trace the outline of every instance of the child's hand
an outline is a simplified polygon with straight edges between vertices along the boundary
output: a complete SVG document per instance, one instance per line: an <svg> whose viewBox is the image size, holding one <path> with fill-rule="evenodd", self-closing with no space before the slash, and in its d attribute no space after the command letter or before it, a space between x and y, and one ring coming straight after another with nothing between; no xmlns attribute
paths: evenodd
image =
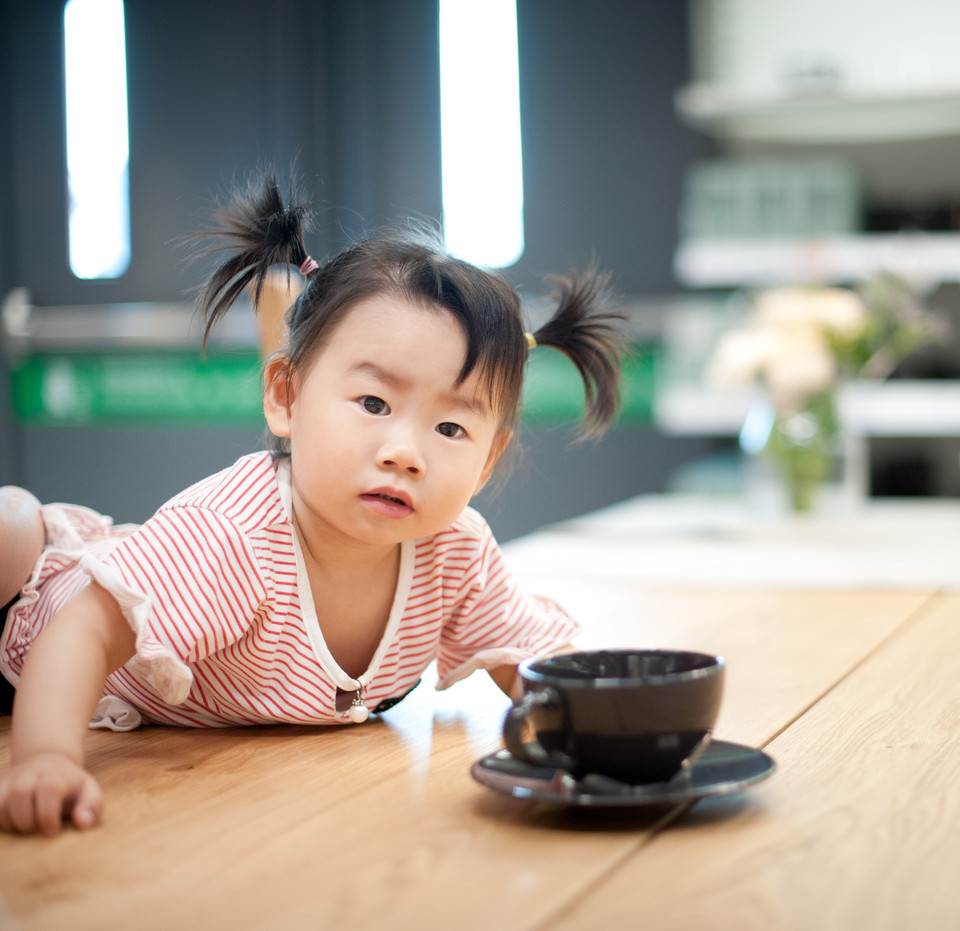
<svg viewBox="0 0 960 931"><path fill-rule="evenodd" d="M102 795L99 785L90 775L67 756L56 753L39 753L0 775L0 830L11 831L27 834L41 832L49 836L57 834L64 819L69 819L77 829L84 830L98 825L102 812Z"/></svg>

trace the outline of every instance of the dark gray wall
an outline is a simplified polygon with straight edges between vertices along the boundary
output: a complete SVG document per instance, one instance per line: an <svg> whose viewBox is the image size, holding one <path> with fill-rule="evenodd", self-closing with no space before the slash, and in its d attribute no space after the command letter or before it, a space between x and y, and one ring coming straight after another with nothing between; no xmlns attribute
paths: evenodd
<svg viewBox="0 0 960 931"><path fill-rule="evenodd" d="M12 207L13 170L12 151L14 117L12 92L14 68L12 53L11 7L9 3L0 3L0 294L4 293L13 283L12 268L15 258L15 230Z"/></svg>
<svg viewBox="0 0 960 931"><path fill-rule="evenodd" d="M131 157L132 261L128 273L113 282L77 281L67 264L61 76L61 0L0 0L0 141L0 286L27 286L37 306L183 299L201 279L202 269L185 264L181 237L201 226L216 193L262 163L285 168L296 154L321 212L311 249L318 258L376 226L412 217L436 222L441 212L436 0L126 0ZM706 150L706 141L680 127L672 111L672 95L687 71L686 3L675 0L518 0L527 252L507 274L522 288L537 290L545 273L585 264L594 253L612 272L619 291L638 296L677 291L671 269L683 167ZM79 500L130 521L143 519L160 502L185 484L257 446L257 431L23 429L4 414L6 376L0 394L0 481L28 484L42 499ZM485 499L495 529L504 537L632 494L660 489L669 466L704 446L665 440L649 429L620 430L598 446L570 449L568 433L531 434L524 442L527 455L498 499Z"/></svg>
<svg viewBox="0 0 960 931"><path fill-rule="evenodd" d="M4 217L0 265L4 285L26 285L39 305L177 299L200 278L197 269L185 269L177 240L200 225L215 193L262 162L285 168L296 154L321 207L318 255L384 222L440 217L439 91L437 84L436 0L206 0L126 0L133 252L130 271L115 281L76 281L67 265L61 72L61 0L2 0L5 134L9 144L0 157L0 203ZM686 4L673 0L522 0L518 3L526 213L526 253L509 274L519 285L536 286L543 274L586 262L594 252L614 271L617 287L632 294L676 291L671 266L683 169L707 144L677 123L671 97L687 71Z"/></svg>
<svg viewBox="0 0 960 931"><path fill-rule="evenodd" d="M132 259L129 271L118 280L93 282L73 279L67 264L61 75L61 0L33 0L29 3L3 1L9 23L12 156L4 181L16 227L16 240L5 244L15 282L28 287L37 305L179 299L200 280L200 270L185 265L181 238L202 226L215 196L259 165L275 165L284 173L296 156L321 209L321 228L315 239L318 255L334 249L365 229L411 213L439 216L439 143L434 0L404 0L400 2L280 0L269 4L256 0L126 0L126 17L129 108Z"/></svg>
<svg viewBox="0 0 960 931"><path fill-rule="evenodd" d="M672 265L683 171L692 159L706 152L706 140L680 126L673 111L673 91L688 78L686 2L678 0L518 0L526 230L526 251L512 273L526 284L535 285L543 274L586 263L594 251L603 265L613 270L615 285L629 293L663 293L677 290Z"/></svg>
<svg viewBox="0 0 960 931"><path fill-rule="evenodd" d="M14 64L12 54L11 4L4 2L0 4L0 300L14 284L15 230L12 205L13 173L12 155L13 125L13 97L12 93ZM4 354L0 350L0 485L24 473L17 465L13 418L9 393L9 378Z"/></svg>

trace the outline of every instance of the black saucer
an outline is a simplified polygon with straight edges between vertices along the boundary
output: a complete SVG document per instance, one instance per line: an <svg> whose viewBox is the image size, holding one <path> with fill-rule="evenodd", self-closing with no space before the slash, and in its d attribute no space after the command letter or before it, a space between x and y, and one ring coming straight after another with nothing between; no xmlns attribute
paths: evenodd
<svg viewBox="0 0 960 931"><path fill-rule="evenodd" d="M631 785L597 775L589 775L577 780L564 770L539 767L514 759L508 751L501 750L476 762L471 769L472 776L483 785L518 798L579 807L613 807L642 806L695 800L706 797L736 793L770 776L776 765L773 759L761 750L720 740L712 740L691 764L668 782Z"/></svg>

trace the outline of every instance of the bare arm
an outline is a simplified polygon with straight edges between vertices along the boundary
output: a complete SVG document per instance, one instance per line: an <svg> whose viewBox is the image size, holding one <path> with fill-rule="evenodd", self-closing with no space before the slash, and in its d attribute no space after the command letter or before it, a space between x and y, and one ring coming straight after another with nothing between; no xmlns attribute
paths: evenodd
<svg viewBox="0 0 960 931"><path fill-rule="evenodd" d="M269 273L263 283L259 300L257 304L258 340L261 356L266 359L275 352L283 348L286 341L286 312L299 295L304 286L302 280L292 277L289 273L274 271Z"/></svg>
<svg viewBox="0 0 960 931"><path fill-rule="evenodd" d="M107 676L135 653L135 636L112 596L93 582L54 615L49 625L37 638L27 655L15 698L12 731L12 769L0 778L0 829L56 834L63 817L69 817L78 828L92 827L99 819L101 810L100 791L95 781L83 769L83 739Z"/></svg>
<svg viewBox="0 0 960 931"><path fill-rule="evenodd" d="M518 672L518 666L505 665L489 669L488 672L495 683L503 692L515 702L523 696L522 684ZM575 652L581 649L572 643L567 643L552 650L548 655L554 655Z"/></svg>
<svg viewBox="0 0 960 931"><path fill-rule="evenodd" d="M521 696L520 682L517 667L512 665L506 665L497 667L487 670L490 676L498 687L509 697L516 702Z"/></svg>

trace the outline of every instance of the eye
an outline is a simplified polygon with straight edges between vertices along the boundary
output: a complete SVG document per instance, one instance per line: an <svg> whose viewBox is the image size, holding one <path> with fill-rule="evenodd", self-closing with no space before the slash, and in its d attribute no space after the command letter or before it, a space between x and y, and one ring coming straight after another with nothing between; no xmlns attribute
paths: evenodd
<svg viewBox="0 0 960 931"><path fill-rule="evenodd" d="M465 431L460 425L450 422L444 422L437 425L436 429L438 433L449 438L457 438L466 435Z"/></svg>
<svg viewBox="0 0 960 931"><path fill-rule="evenodd" d="M363 396L357 400L365 411L371 414L378 415L390 414L390 409L386 402L375 396Z"/></svg>

